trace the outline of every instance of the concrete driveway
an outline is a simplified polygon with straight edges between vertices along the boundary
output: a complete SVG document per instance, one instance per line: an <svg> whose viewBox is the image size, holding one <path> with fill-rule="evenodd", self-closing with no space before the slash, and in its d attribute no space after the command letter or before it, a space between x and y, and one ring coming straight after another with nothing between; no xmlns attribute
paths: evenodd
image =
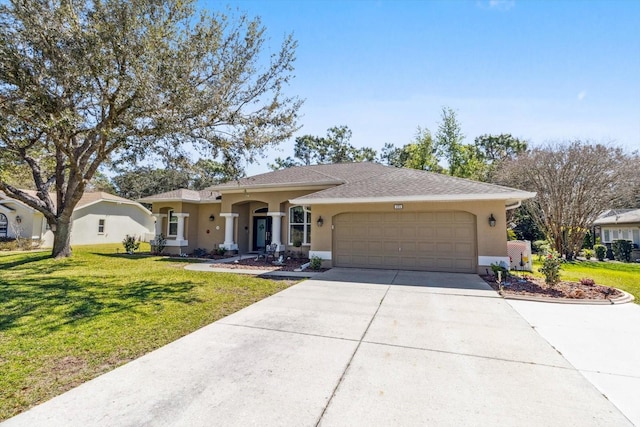
<svg viewBox="0 0 640 427"><path fill-rule="evenodd" d="M334 269L316 278L306 281L259 302L5 422L2 426L128 426L293 425L297 426L412 425L624 426L632 423L554 349L504 300L499 297L476 275L345 269Z"/></svg>

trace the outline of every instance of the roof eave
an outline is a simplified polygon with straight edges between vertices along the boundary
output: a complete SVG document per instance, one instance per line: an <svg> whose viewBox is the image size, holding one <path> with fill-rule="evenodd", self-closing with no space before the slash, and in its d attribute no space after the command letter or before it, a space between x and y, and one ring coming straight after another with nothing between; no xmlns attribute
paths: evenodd
<svg viewBox="0 0 640 427"><path fill-rule="evenodd" d="M308 198L302 197L289 200L292 204L310 205L319 204L338 204L361 203L387 203L410 202L448 202L471 201L504 200L506 205L512 205L520 201L535 197L537 193L523 192L515 193L487 194L433 195L397 196L375 197L330 198Z"/></svg>

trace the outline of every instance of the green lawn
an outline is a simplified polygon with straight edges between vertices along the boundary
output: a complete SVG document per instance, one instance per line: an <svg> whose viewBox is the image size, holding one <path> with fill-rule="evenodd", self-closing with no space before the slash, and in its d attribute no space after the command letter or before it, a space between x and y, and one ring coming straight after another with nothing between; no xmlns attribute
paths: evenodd
<svg viewBox="0 0 640 427"><path fill-rule="evenodd" d="M16 253L0 253L0 420L5 419L111 369L157 348L291 285L291 281L274 281L233 274L191 272L183 269L186 260L137 255L123 255L121 245L106 245L97 247L76 247L72 259L50 260L48 252Z"/></svg>
<svg viewBox="0 0 640 427"><path fill-rule="evenodd" d="M619 288L635 296L635 303L640 304L640 264L636 263L626 263L607 261L575 261L562 264L561 275L561 279L565 280L578 281L582 278L589 278L594 279L597 284ZM535 259L533 265L536 276L543 277L538 271L542 264Z"/></svg>

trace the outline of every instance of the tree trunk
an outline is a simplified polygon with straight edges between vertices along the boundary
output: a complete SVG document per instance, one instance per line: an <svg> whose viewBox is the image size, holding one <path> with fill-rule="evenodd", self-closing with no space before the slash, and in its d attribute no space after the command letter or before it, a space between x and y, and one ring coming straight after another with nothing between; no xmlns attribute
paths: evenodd
<svg viewBox="0 0 640 427"><path fill-rule="evenodd" d="M59 218L55 224L52 257L57 259L62 258L70 257L72 254L70 243L71 223L70 219L65 219Z"/></svg>

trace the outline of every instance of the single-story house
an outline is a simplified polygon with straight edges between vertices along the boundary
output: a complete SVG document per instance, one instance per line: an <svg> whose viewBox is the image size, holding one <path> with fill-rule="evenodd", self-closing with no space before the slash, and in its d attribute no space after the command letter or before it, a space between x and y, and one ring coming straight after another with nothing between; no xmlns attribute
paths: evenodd
<svg viewBox="0 0 640 427"><path fill-rule="evenodd" d="M103 192L86 192L75 207L72 218L71 245L83 245L109 243L120 243L127 234L144 238L154 231L154 218L146 208L137 202ZM42 213L0 191L0 237L16 237L29 238L40 243L41 247L53 247L53 233L49 228L46 220ZM23 190L31 194L35 196L35 191Z"/></svg>
<svg viewBox="0 0 640 427"><path fill-rule="evenodd" d="M152 211L156 219L156 235L167 235L167 251L189 253L198 248L209 250L220 248L246 253L260 250L270 244L276 244L279 252L302 249L310 256L321 257L325 266L400 269L476 273L483 273L493 262L509 262L507 251L506 210L518 207L522 200L534 197L536 193L423 171L385 166L374 163L346 163L295 167L266 173L214 186L202 191L177 190L143 198L141 202L152 204Z"/></svg>
<svg viewBox="0 0 640 427"><path fill-rule="evenodd" d="M623 210L611 210L604 213L594 222L594 225L599 228L599 233L602 244L609 245L616 240L628 240L633 242L636 247L640 247L640 209L625 209Z"/></svg>

